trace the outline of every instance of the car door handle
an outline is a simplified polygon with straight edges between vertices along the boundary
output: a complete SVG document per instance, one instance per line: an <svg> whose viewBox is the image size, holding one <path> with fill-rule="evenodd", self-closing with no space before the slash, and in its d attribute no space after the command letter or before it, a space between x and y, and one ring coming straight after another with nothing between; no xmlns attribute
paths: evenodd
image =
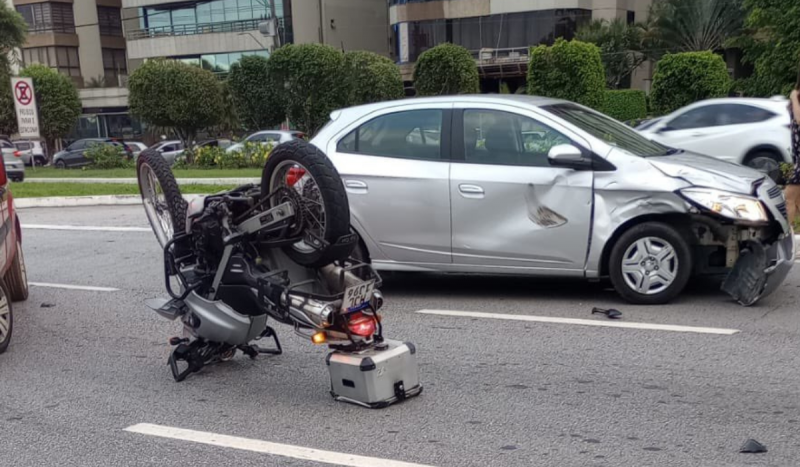
<svg viewBox="0 0 800 467"><path fill-rule="evenodd" d="M347 191L356 194L364 194L368 192L368 187L367 183L359 180L345 180L345 186Z"/></svg>
<svg viewBox="0 0 800 467"><path fill-rule="evenodd" d="M485 193L483 188L477 185L467 184L459 184L459 190L462 195L467 198L483 198Z"/></svg>

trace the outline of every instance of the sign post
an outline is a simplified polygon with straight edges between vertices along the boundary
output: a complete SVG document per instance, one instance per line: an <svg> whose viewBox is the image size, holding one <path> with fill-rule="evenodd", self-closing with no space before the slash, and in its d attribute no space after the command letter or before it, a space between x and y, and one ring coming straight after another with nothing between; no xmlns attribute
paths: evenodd
<svg viewBox="0 0 800 467"><path fill-rule="evenodd" d="M38 118L38 114L34 92L32 78L27 78L11 77L11 84L14 96L14 102L17 116L18 126L18 132L21 138L39 138L40 134Z"/></svg>

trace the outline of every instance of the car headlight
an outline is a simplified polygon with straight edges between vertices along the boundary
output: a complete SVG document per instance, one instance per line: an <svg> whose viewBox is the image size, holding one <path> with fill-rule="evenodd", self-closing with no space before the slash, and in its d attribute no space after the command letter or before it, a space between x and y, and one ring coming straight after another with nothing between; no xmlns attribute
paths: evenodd
<svg viewBox="0 0 800 467"><path fill-rule="evenodd" d="M763 205L758 199L753 197L714 189L698 188L690 188L679 191L685 198L710 211L725 217L736 220L741 220L755 222L768 220L766 212Z"/></svg>

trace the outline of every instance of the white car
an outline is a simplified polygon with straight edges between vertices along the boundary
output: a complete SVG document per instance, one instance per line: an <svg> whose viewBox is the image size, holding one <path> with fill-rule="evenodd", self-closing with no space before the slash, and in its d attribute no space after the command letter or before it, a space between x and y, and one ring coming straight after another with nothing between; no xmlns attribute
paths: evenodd
<svg viewBox="0 0 800 467"><path fill-rule="evenodd" d="M26 166L31 166L34 162L38 165L45 165L47 161L42 145L41 141L34 141L27 140L23 141L13 141L13 144L20 153L20 155Z"/></svg>
<svg viewBox="0 0 800 467"><path fill-rule="evenodd" d="M244 147L244 143L249 142L263 144L271 143L276 145L290 141L294 139L299 139L305 136L302 132L297 131L269 130L256 132L250 135L241 142L228 147L225 151L230 152L239 151Z"/></svg>
<svg viewBox="0 0 800 467"><path fill-rule="evenodd" d="M792 163L791 148L790 118L787 99L781 97L769 98L722 98L701 101L682 108L666 116L645 122L635 129L647 137L670 147L686 150L758 169L764 172L771 172L779 168L779 162Z"/></svg>

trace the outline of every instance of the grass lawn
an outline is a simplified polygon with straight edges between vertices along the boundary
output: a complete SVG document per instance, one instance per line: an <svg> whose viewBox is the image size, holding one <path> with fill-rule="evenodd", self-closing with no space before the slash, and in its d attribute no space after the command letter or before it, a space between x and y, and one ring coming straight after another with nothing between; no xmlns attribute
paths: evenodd
<svg viewBox="0 0 800 467"><path fill-rule="evenodd" d="M57 169L53 167L40 167L38 168L27 168L25 176L29 178L135 178L136 174L135 169L131 168L127 169ZM257 168L249 169L174 169L173 172L177 178L260 178L262 170Z"/></svg>
<svg viewBox="0 0 800 467"><path fill-rule="evenodd" d="M11 184L11 192L15 198L53 197L72 196L111 195L118 195L139 194L138 185L134 184L105 184L89 183L85 184L79 183L60 183L56 182L46 183L24 182ZM180 191L184 194L213 193L229 189L236 185L227 186L221 185L190 185L182 186Z"/></svg>

